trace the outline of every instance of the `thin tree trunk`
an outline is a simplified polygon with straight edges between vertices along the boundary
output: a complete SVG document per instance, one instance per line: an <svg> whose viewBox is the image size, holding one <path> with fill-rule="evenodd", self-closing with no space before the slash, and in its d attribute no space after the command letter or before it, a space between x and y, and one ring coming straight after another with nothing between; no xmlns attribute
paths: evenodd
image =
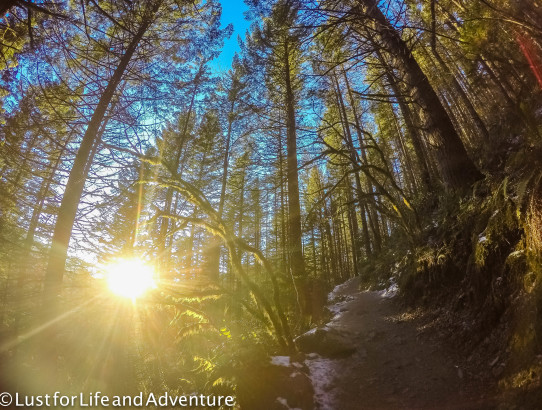
<svg viewBox="0 0 542 410"><path fill-rule="evenodd" d="M228 127L226 137L225 149L222 166L222 170L221 189L219 201L218 215L222 219L225 202L229 167L231 138L233 122L234 122L234 114L236 98L232 99L230 109L228 115ZM218 281L219 277L221 246L221 241L219 237L213 236L210 244L208 253L209 257L208 270L209 276L211 280Z"/></svg>
<svg viewBox="0 0 542 410"><path fill-rule="evenodd" d="M74 161L66 186L55 225L44 284L44 304L51 304L50 308L54 311L54 303L60 291L66 262L68 247L78 207L87 176L86 169L90 155L106 112L116 90L131 59L134 54L141 39L151 24L151 18L157 10L160 3L156 3L149 17L146 18L128 46L100 99L87 127Z"/></svg>
<svg viewBox="0 0 542 410"><path fill-rule="evenodd" d="M352 254L353 276L357 276L360 274L360 270L361 254L360 255L361 248L358 235L359 229L357 218L357 214L354 206L347 206L349 226L350 235L350 239L352 244ZM354 202L352 192L352 188L350 184L350 179L345 179L347 194L347 202L350 203Z"/></svg>
<svg viewBox="0 0 542 410"><path fill-rule="evenodd" d="M480 133L482 137L482 141L486 143L490 141L490 135L483 121L476 110L469 97L459 83L454 74L448 66L435 47L432 48L433 54L441 69L449 75L452 88L459 97L469 114L472 120Z"/></svg>
<svg viewBox="0 0 542 410"><path fill-rule="evenodd" d="M315 230L314 223L311 227L311 239L312 251L313 269L316 274L316 276L318 276L319 268L318 270L317 263L316 247Z"/></svg>
<svg viewBox="0 0 542 410"><path fill-rule="evenodd" d="M240 189L242 189L238 195L239 202L237 206L239 211L238 218L238 231L237 236L242 239L243 235L244 225L243 227L244 217L245 187L246 169L243 169L242 172L241 185Z"/></svg>
<svg viewBox="0 0 542 410"><path fill-rule="evenodd" d="M260 249L261 243L262 221L261 201L260 193L259 189L260 181L257 176L254 182L254 187L252 193L252 197L251 201L254 208L254 246L256 249ZM261 272L261 264L255 260L255 272L258 276Z"/></svg>
<svg viewBox="0 0 542 410"><path fill-rule="evenodd" d="M378 226L378 220L376 216L375 205L375 200L372 194L374 191L374 187L370 180L366 177L366 189L370 199L359 203L362 208L361 215L362 215L364 239L367 256L372 254L371 244L374 250L378 252L381 248L381 239L379 233L374 233L374 243L371 242L368 232L367 219L365 215L365 208L367 211L367 216L373 226ZM349 81L346 72L343 67L343 76L344 76L351 107L354 118L354 122L363 164L368 164L368 160L366 150L364 146L364 139L362 131L362 126L357 111L357 107Z"/></svg>
<svg viewBox="0 0 542 410"><path fill-rule="evenodd" d="M284 73L285 87L284 101L286 109L287 149L287 170L289 225L290 235L289 234L290 265L291 271L294 278L303 287L306 277L305 266L303 257L302 244L301 210L300 205L298 179L297 146L296 124L295 111L295 99L290 77L291 71L290 67L288 42L286 42L284 53ZM304 306L306 313L308 307Z"/></svg>
<svg viewBox="0 0 542 410"><path fill-rule="evenodd" d="M402 96L402 93L397 82L393 77L389 70L386 70L386 78L390 86L393 93L396 97L405 125L409 137L412 143L420 169L420 175L422 182L428 191L433 185L430 169L428 163L428 159L419 132L414 124L411 111L408 105ZM384 59L380 52L376 52L379 58L385 65Z"/></svg>
<svg viewBox="0 0 542 410"><path fill-rule="evenodd" d="M396 130L396 150L400 155L402 166L407 176L403 179L408 183L410 190L411 195L418 190L417 180L414 175L414 167L411 158L410 154L407 150L404 142L403 133L400 125L399 120L393 105L390 105L390 109L392 113Z"/></svg>
<svg viewBox="0 0 542 410"><path fill-rule="evenodd" d="M279 168L280 199L280 213L281 235L281 249L288 249L288 228L286 222L286 206L284 188L284 171L283 167L284 165L282 141L282 135L280 130L279 133L279 150L278 154ZM290 270L289 265L289 259L290 261L289 252L281 252L282 271Z"/></svg>
<svg viewBox="0 0 542 410"><path fill-rule="evenodd" d="M360 158L354 146L347 114L343 98L342 99L341 91L337 77L334 72L332 76L335 83L337 103L339 107L347 146L349 150L350 157L353 167L360 165ZM361 251L361 247L359 243L359 229L356 216L351 220L354 231L352 233L353 249L354 253L353 258L355 273L355 275L359 275L358 262L361 258L360 251ZM357 200L359 207L364 202L359 173L355 171L354 176L356 187L356 191L358 195L358 200ZM370 244L365 243L366 251L370 251ZM350 190L351 186L348 186L349 192L347 193L351 194Z"/></svg>
<svg viewBox="0 0 542 410"><path fill-rule="evenodd" d="M32 260L32 248L40 217L42 213L46 198L61 161L66 146L66 144L58 154L52 165L48 176L43 180L38 193L36 206L34 208L23 245L20 270L17 279L15 296L16 310L13 327L15 336L18 336L22 312L24 308L23 302L24 298L24 291L27 280L28 271Z"/></svg>
<svg viewBox="0 0 542 410"><path fill-rule="evenodd" d="M203 76L205 65L204 61L200 66L198 71L194 79L194 88L186 117L180 135L180 140L175 154L175 158L172 171L177 172L180 164L182 154L187 137L187 133L189 124L201 78ZM170 252L167 244L167 240L169 228L169 218L163 218L161 222L158 243L158 253L161 264L163 279L172 279L170 272ZM166 193L166 197L163 212L166 214L170 214L174 189L168 186Z"/></svg>

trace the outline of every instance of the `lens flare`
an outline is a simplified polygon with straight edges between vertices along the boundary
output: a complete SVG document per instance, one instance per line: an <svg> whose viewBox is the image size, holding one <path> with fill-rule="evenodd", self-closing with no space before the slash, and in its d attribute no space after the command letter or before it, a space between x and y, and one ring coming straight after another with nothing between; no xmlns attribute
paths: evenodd
<svg viewBox="0 0 542 410"><path fill-rule="evenodd" d="M154 269L143 261L135 257L130 259L119 259L108 265L106 269L107 281L110 290L117 295L122 297L134 299L141 296L149 290L156 287L155 276Z"/></svg>

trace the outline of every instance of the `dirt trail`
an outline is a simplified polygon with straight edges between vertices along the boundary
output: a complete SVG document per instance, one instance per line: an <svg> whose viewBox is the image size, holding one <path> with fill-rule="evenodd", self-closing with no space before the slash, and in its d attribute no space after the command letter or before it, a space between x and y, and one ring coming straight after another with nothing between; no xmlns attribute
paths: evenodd
<svg viewBox="0 0 542 410"><path fill-rule="evenodd" d="M383 292L359 292L359 282L356 278L336 288L329 297L333 298L331 309L336 315L326 326L339 332L356 346L356 353L345 358L330 359L314 354L309 354L306 363L309 368L315 391L316 409L372 409L491 409L496 407L492 402L483 399L484 392L466 377L460 366L451 357L458 357L418 330L416 321Z"/></svg>

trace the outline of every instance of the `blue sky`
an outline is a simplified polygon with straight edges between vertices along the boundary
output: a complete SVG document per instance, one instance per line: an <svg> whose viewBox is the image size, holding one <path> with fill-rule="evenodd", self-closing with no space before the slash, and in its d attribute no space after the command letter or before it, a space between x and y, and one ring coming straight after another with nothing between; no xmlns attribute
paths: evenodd
<svg viewBox="0 0 542 410"><path fill-rule="evenodd" d="M224 27L231 23L234 25L234 31L230 39L226 40L224 47L218 59L214 61L218 69L222 70L226 70L230 68L233 57L236 51L239 51L239 47L237 39L239 35L243 38L247 29L249 28L250 23L244 19L243 13L248 9L243 0L221 0L222 8L222 17L221 19L222 27Z"/></svg>

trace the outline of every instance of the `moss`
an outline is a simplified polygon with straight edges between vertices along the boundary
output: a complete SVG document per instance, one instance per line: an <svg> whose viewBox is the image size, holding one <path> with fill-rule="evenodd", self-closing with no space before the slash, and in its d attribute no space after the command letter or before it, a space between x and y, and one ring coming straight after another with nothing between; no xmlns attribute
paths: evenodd
<svg viewBox="0 0 542 410"><path fill-rule="evenodd" d="M476 241L475 247L473 255L474 257L474 263L476 267L480 270L486 263L486 259L489 253L489 247L490 243L486 236L482 236L478 241Z"/></svg>
<svg viewBox="0 0 542 410"><path fill-rule="evenodd" d="M501 388L508 390L509 389L513 389L524 388L535 383L540 383L540 376L542 373L542 365L533 365L526 369L516 372L512 375L504 379L499 383Z"/></svg>
<svg viewBox="0 0 542 410"><path fill-rule="evenodd" d="M540 282L540 273L530 272L524 276L523 281L523 285L526 292L531 293L539 286Z"/></svg>

